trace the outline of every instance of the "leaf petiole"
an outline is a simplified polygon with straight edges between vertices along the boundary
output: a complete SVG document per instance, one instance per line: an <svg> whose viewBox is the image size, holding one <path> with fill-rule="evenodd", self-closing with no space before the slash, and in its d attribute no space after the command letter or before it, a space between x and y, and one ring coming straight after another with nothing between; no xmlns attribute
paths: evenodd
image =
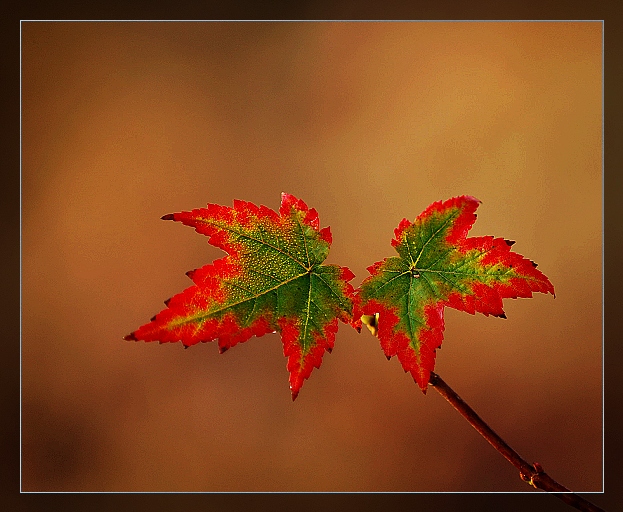
<svg viewBox="0 0 623 512"><path fill-rule="evenodd" d="M530 464L514 450L494 431L476 413L440 376L431 371L429 383L500 453L520 471L520 478L536 488L549 492L569 505L586 512L605 512L605 511L571 491L546 474L539 463Z"/></svg>

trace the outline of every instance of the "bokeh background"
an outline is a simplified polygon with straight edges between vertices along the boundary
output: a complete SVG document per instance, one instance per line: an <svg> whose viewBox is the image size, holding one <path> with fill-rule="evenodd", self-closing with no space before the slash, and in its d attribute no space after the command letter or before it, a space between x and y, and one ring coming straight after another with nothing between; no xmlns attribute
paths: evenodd
<svg viewBox="0 0 623 512"><path fill-rule="evenodd" d="M524 459L540 462L551 476L579 493L602 490L602 24L597 22L485 23L398 22L394 23L23 23L22 32L22 491L527 491L514 468L495 451L432 388L425 397L395 359L387 363L375 338L341 324L334 350L304 385L296 402L291 401L281 343L277 334L254 338L220 356L214 342L183 350L181 345L122 341L122 337L163 309L162 301L191 284L184 273L224 255L191 229L159 218L164 214L242 198L277 210L282 190L297 195L319 211L322 226L331 225L334 241L328 261L351 267L359 285L371 263L391 255L393 230L404 216L412 220L431 202L466 193L482 200L472 235L498 235L517 241L513 249L537 262L556 287L556 295L505 301L506 320L447 310L445 338L435 369Z"/></svg>

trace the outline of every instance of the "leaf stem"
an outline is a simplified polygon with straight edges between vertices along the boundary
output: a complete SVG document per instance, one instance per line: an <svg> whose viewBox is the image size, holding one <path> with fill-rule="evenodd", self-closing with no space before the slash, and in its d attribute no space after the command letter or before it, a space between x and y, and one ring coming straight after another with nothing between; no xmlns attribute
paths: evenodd
<svg viewBox="0 0 623 512"><path fill-rule="evenodd" d="M520 478L536 488L549 492L569 505L579 510L587 512L605 512L604 510L591 503L580 496L575 494L545 473L539 463L530 464L525 460L485 423L471 407L465 403L453 389L435 373L431 371L429 383L499 452L520 471Z"/></svg>

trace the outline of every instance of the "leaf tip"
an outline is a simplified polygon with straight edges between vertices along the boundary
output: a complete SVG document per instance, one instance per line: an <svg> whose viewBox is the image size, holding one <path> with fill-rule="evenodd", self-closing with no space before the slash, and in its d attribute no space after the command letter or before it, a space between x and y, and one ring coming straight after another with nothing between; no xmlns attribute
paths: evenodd
<svg viewBox="0 0 623 512"><path fill-rule="evenodd" d="M409 228L412 224L408 219L404 218L400 222L398 226L394 231L394 239L392 239L391 244L394 247L399 246L402 241L403 232Z"/></svg>
<svg viewBox="0 0 623 512"><path fill-rule="evenodd" d="M231 347L227 346L218 346L219 354L223 354Z"/></svg>
<svg viewBox="0 0 623 512"><path fill-rule="evenodd" d="M137 341L139 340L135 337L135 333L133 332L124 337L123 339L127 341Z"/></svg>
<svg viewBox="0 0 623 512"><path fill-rule="evenodd" d="M197 269L193 269L186 272L185 275L186 275L192 280L195 273Z"/></svg>
<svg viewBox="0 0 623 512"><path fill-rule="evenodd" d="M331 227L326 226L328 227L322 228L319 232L319 238L329 244L333 243L332 242L332 234L330 228Z"/></svg>
<svg viewBox="0 0 623 512"><path fill-rule="evenodd" d="M161 217L161 220L174 220L174 214L166 214Z"/></svg>
<svg viewBox="0 0 623 512"><path fill-rule="evenodd" d="M291 207L299 207L304 203L291 194L284 192L281 193L281 199L280 212L283 216L289 213Z"/></svg>
<svg viewBox="0 0 623 512"><path fill-rule="evenodd" d="M167 307L168 306L171 300L171 298L169 298L165 300L164 303Z"/></svg>

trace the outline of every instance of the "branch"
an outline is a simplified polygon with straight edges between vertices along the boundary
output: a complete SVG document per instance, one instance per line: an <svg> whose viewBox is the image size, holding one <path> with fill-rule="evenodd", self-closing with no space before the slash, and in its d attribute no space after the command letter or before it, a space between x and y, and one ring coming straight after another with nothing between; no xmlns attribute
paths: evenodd
<svg viewBox="0 0 623 512"><path fill-rule="evenodd" d="M429 383L497 450L520 471L520 477L529 484L538 489L557 494L552 494L576 509L587 512L605 512L604 510L591 503L580 496L575 494L545 473L539 463L530 464L526 461L516 452L478 416L474 410L468 405L435 373L431 371Z"/></svg>

